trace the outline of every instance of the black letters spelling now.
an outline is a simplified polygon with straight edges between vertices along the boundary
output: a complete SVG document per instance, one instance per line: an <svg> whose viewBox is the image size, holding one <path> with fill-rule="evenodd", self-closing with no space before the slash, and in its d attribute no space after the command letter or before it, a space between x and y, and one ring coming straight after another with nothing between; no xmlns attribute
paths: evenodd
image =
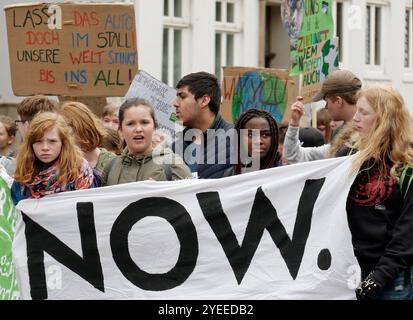
<svg viewBox="0 0 413 320"><path fill-rule="evenodd" d="M143 290L154 291L168 290L183 284L195 268L198 256L198 240L196 230L189 214L183 206L171 199L154 197L142 199L127 206L121 213L114 223L110 235L110 244L114 261L123 275L132 283ZM292 239L288 235L278 216L277 212L260 187L256 193L251 213L242 243L240 246L224 211L217 192L198 193L196 196L206 219L221 245L231 266L238 284L240 284L247 271L265 230L267 230L280 252L293 279L296 279L301 264L306 242L309 236L314 205L325 179L307 180L300 198ZM44 262L44 252L46 252L59 262L91 284L97 289L104 292L104 280L98 248L92 203L77 203L77 210L83 256L81 257L56 237L22 212L25 227L31 295L33 299L48 299ZM151 274L141 270L131 258L128 243L128 235L134 225L142 219L151 216L165 218L175 230L180 244L180 250L177 263L169 272L162 274Z"/></svg>

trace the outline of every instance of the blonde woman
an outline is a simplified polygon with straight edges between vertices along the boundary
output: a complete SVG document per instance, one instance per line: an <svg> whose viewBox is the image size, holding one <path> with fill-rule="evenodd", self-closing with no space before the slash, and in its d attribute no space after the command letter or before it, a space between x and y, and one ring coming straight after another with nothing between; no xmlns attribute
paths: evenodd
<svg viewBox="0 0 413 320"><path fill-rule="evenodd" d="M83 189L87 189L95 186L93 171L86 160L82 156L82 152L76 145L73 139L71 131L62 116L55 113L46 112L37 114L30 123L26 135L20 148L16 160L17 166L12 187L12 198L16 205L20 200L28 198L40 198L47 195L60 192Z"/></svg>
<svg viewBox="0 0 413 320"><path fill-rule="evenodd" d="M356 292L358 299L413 299L412 275L413 247L413 198L411 178L413 170L412 127L409 113L401 96L396 90L390 87L372 86L361 91L358 96L356 113L353 118L354 128L359 136L353 147L359 151L353 164L353 170L357 175L348 195L347 208L349 225L352 235L354 250L362 271L362 281Z"/></svg>

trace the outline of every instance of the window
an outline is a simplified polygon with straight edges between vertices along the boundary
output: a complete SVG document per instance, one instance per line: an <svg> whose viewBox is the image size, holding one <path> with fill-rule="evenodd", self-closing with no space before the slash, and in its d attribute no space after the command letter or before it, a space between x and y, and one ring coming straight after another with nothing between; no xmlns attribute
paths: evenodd
<svg viewBox="0 0 413 320"><path fill-rule="evenodd" d="M413 52L412 47L413 43L412 26L413 26L412 21L412 12L413 12L412 8L407 8L405 11L405 28L404 49L404 67L407 68L413 68Z"/></svg>
<svg viewBox="0 0 413 320"><path fill-rule="evenodd" d="M183 43L188 36L190 24L189 21L189 0L164 0L163 3L164 23L163 36L162 59L162 82L163 82L171 86L175 86L182 76L182 62L184 58Z"/></svg>
<svg viewBox="0 0 413 320"><path fill-rule="evenodd" d="M382 15L383 7L371 4L368 4L366 12L366 47L365 64L373 66L380 66L382 63Z"/></svg>
<svg viewBox="0 0 413 320"><path fill-rule="evenodd" d="M222 66L233 66L236 61L236 47L239 41L241 30L239 23L240 7L240 0L222 0L220 1L216 1L215 12L216 31L215 38L215 73L220 81L222 78Z"/></svg>
<svg viewBox="0 0 413 320"><path fill-rule="evenodd" d="M339 61L342 62L343 53L342 50L344 41L343 32L343 3L341 2L335 2L334 10L333 15L335 30L335 37L339 37Z"/></svg>

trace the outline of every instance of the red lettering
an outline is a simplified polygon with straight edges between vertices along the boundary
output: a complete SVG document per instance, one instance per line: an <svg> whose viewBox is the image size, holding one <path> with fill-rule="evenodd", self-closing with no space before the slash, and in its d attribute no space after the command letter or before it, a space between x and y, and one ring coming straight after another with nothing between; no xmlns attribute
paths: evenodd
<svg viewBox="0 0 413 320"><path fill-rule="evenodd" d="M92 21L91 25L94 26L95 26L99 24L99 20L96 12L91 12L90 15Z"/></svg>
<svg viewBox="0 0 413 320"><path fill-rule="evenodd" d="M74 11L73 14L74 22L74 26L89 27L95 26L99 24L99 19L96 12L92 12L88 13L89 12L84 12Z"/></svg>
<svg viewBox="0 0 413 320"><path fill-rule="evenodd" d="M105 52L103 51L83 50L77 55L72 54L74 53L69 53L71 60L72 64L82 64L80 63L87 64L102 64L102 54Z"/></svg>
<svg viewBox="0 0 413 320"><path fill-rule="evenodd" d="M40 71L40 82L55 83L55 78L52 70L48 70L42 69Z"/></svg>
<svg viewBox="0 0 413 320"><path fill-rule="evenodd" d="M26 45L59 45L59 33L55 32L56 31L46 32L40 32L27 31L26 34Z"/></svg>
<svg viewBox="0 0 413 320"><path fill-rule="evenodd" d="M229 91L227 91L227 78L224 78L223 90L224 92L224 99L232 100L235 84L235 77L233 77L231 82L231 86Z"/></svg>

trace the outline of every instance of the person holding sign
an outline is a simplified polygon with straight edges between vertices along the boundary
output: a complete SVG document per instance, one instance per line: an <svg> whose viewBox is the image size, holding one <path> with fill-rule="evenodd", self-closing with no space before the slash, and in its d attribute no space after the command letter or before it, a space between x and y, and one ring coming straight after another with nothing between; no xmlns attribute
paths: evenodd
<svg viewBox="0 0 413 320"><path fill-rule="evenodd" d="M357 94L361 87L361 81L351 72L347 70L337 70L328 75L320 90L313 98L314 102L323 99L326 101L326 108L332 120L338 121L342 120L346 123L334 132L332 144L326 144L319 147L309 148L301 147L298 137L300 120L304 112L303 98L299 95L296 102L291 107L291 118L284 142L283 157L290 163L318 160L328 158L332 154L336 156L341 156L346 155L346 146L338 144L335 136L340 130L341 143L344 136L347 140L352 138L347 136L353 132L351 121L356 111L356 104ZM346 127L347 129L341 132Z"/></svg>
<svg viewBox="0 0 413 320"><path fill-rule="evenodd" d="M277 151L279 142L279 132L277 124L275 120L271 114L263 110L253 109L249 109L240 116L236 123L235 128L238 134L239 139L238 144L238 163L233 166L234 174L240 174L244 171L253 171L254 163L254 159L257 163L259 165L255 167L259 170L275 167L281 165L281 154ZM253 157L254 155L258 157L255 160ZM253 131L257 131L255 136Z"/></svg>
<svg viewBox="0 0 413 320"><path fill-rule="evenodd" d="M158 181L175 180L191 178L191 174L189 168L185 165L181 159L168 148L155 148L153 142L153 135L157 126L153 108L147 101L137 98L126 100L119 109L120 133L125 141L127 146L121 155L114 158L105 168L103 173L104 185L107 186L139 181L146 180L154 180Z"/></svg>
<svg viewBox="0 0 413 320"><path fill-rule="evenodd" d="M402 97L394 88L376 85L361 91L357 103L357 110L354 116L354 126L359 138L353 146L358 151L353 162L353 173L357 175L348 195L347 204L347 214L355 255L362 270L362 281L356 292L358 299L413 299L412 271L413 255L413 169L412 126L409 114Z"/></svg>
<svg viewBox="0 0 413 320"><path fill-rule="evenodd" d="M76 145L73 139L73 135L69 127L62 116L55 113L43 112L34 117L29 126L25 137L17 155L17 166L12 187L12 195L13 201L16 205L20 200L30 198L40 198L47 195L67 191L91 188L95 186L93 171L86 160L82 156L82 152Z"/></svg>

